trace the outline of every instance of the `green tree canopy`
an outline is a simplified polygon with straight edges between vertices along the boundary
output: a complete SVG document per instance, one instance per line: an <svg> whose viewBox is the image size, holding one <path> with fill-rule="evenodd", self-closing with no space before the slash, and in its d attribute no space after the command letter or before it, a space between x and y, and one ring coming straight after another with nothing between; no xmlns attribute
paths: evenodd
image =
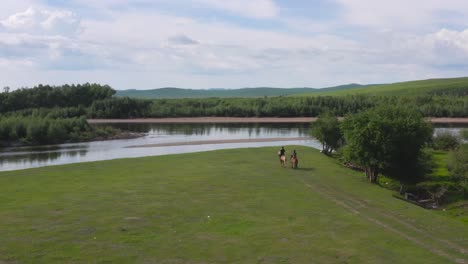
<svg viewBox="0 0 468 264"><path fill-rule="evenodd" d="M462 144L459 149L451 152L449 160L449 169L451 176L454 180L462 182L467 186L468 186L468 144Z"/></svg>
<svg viewBox="0 0 468 264"><path fill-rule="evenodd" d="M432 134L432 128L430 124L426 122L418 112L407 108L391 106L380 106L345 118L342 126L344 137L347 143L344 152L344 156L348 161L364 168L367 177L370 182L375 183L380 172L385 171L388 175L404 181L413 181L418 178L418 168L421 151L425 144L430 141Z"/></svg>
<svg viewBox="0 0 468 264"><path fill-rule="evenodd" d="M342 134L340 129L340 125L338 120L333 114L328 112L323 114L319 116L318 120L316 122L312 123L312 127L309 133L318 140L322 145L322 153L329 155L332 151L337 149L342 141Z"/></svg>

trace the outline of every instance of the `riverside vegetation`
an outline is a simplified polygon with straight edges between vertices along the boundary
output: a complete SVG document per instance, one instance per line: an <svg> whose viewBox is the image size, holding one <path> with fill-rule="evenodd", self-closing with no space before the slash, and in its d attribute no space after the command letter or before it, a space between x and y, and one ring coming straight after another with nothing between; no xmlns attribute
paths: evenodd
<svg viewBox="0 0 468 264"><path fill-rule="evenodd" d="M55 87L40 85L31 89L20 89L12 92L6 91L0 94L0 146L23 145L37 145L90 140L97 138L107 138L116 136L121 131L108 127L94 127L89 125L86 119L87 111L87 107L91 106L94 101L112 97L115 92L108 86L103 86L95 84L86 84L82 85L67 85Z"/></svg>
<svg viewBox="0 0 468 264"><path fill-rule="evenodd" d="M323 147L322 153L334 156L349 167L364 171L369 182L376 183L398 192L397 196L426 207L436 208L440 206L452 207L456 205L461 209L456 211L461 220L468 222L468 210L466 210L468 195L468 144L462 144L461 136L443 133L434 137L431 125L425 121L417 111L407 108L392 106L380 106L360 113L348 116L341 123L330 113L320 116L318 121L312 124L311 134L321 142ZM467 133L462 130L461 134Z"/></svg>

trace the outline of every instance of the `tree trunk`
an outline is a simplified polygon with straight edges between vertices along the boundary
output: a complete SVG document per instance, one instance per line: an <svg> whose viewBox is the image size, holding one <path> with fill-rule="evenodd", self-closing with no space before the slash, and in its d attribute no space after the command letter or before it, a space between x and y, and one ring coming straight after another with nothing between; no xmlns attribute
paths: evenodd
<svg viewBox="0 0 468 264"><path fill-rule="evenodd" d="M322 144L322 153L324 153L326 155L330 155L332 151L332 150L329 145L325 143L326 144Z"/></svg>
<svg viewBox="0 0 468 264"><path fill-rule="evenodd" d="M378 172L378 168L372 167L369 167L365 168L365 173L368 180L368 182L373 183L377 183Z"/></svg>

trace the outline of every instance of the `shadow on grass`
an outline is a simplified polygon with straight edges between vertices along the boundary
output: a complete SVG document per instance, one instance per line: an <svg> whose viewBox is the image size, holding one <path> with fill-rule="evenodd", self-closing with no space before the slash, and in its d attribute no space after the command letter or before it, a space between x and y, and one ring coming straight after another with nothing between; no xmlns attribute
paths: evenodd
<svg viewBox="0 0 468 264"><path fill-rule="evenodd" d="M299 167L295 169L292 170L307 171L314 171L315 169L310 167L308 168L303 168Z"/></svg>

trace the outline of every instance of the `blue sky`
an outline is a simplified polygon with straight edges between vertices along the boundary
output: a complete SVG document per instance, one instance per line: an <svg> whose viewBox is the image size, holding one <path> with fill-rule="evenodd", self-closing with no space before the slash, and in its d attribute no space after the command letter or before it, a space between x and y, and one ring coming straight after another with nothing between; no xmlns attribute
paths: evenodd
<svg viewBox="0 0 468 264"><path fill-rule="evenodd" d="M46 84L58 85L68 83L96 82L110 85L116 89L149 89L163 87L208 88L234 88L264 86L281 87L324 87L350 83L385 83L419 79L467 76L468 60L468 11L468 0L400 0L386 1L364 0L296 0L234 0L230 1L214 0L99 0L2 0L0 7L0 87L9 86L13 88Z"/></svg>

